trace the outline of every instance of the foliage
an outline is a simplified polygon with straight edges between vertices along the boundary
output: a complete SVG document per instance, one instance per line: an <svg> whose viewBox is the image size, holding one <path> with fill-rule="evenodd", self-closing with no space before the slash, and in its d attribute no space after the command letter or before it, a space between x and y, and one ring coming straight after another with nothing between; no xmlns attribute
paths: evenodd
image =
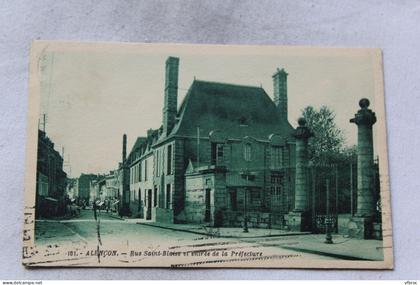
<svg viewBox="0 0 420 285"><path fill-rule="evenodd" d="M326 184L329 183L330 191L329 197L330 201L330 211L334 213L349 213L351 209L351 182L354 192L357 182L356 170L357 146L346 147L344 144L345 140L342 130L337 127L335 121L335 112L324 105L318 110L311 106L307 106L302 112L302 116L306 119L306 124L310 129L314 136L309 140L308 151L310 163L316 167L311 170L310 185L314 183L315 195L312 202L318 213L326 213Z"/></svg>
<svg viewBox="0 0 420 285"><path fill-rule="evenodd" d="M344 150L343 147L345 138L342 131L335 125L335 113L326 106L323 106L318 110L311 106L307 106L302 112L302 116L306 119L307 125L313 133L315 135L309 140L308 153L310 161L316 165L336 162L343 159Z"/></svg>

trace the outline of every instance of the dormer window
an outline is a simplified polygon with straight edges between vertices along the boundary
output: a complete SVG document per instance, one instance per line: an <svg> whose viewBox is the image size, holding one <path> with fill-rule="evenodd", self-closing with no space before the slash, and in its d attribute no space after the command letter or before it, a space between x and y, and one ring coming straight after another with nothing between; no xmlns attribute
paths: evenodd
<svg viewBox="0 0 420 285"><path fill-rule="evenodd" d="M222 143L216 143L212 142L211 145L211 164L214 165L219 165L223 163L224 155L224 144Z"/></svg>
<svg viewBox="0 0 420 285"><path fill-rule="evenodd" d="M224 153L224 148L223 144L218 144L217 147L217 158L219 159L223 159Z"/></svg>
<svg viewBox="0 0 420 285"><path fill-rule="evenodd" d="M222 165L224 162L225 151L224 147L226 143L226 140L224 134L219 130L214 130L209 133L209 135L211 146L211 165Z"/></svg>
<svg viewBox="0 0 420 285"><path fill-rule="evenodd" d="M278 169L282 167L283 165L283 148L279 146L272 146L271 151L271 167L274 169Z"/></svg>
<svg viewBox="0 0 420 285"><path fill-rule="evenodd" d="M270 161L270 165L271 169L279 169L283 167L284 163L284 157L283 157L285 146L286 148L286 141L284 138L277 134L273 134L269 136L270 146L271 146L270 150L270 154L271 158Z"/></svg>
<svg viewBox="0 0 420 285"><path fill-rule="evenodd" d="M244 146L244 160L248 162L251 161L252 157L252 147L250 143L246 143Z"/></svg>

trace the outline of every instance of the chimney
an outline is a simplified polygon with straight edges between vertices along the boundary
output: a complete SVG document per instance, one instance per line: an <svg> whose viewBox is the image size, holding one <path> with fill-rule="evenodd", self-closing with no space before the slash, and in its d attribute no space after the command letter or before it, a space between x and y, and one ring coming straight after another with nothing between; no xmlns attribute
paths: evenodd
<svg viewBox="0 0 420 285"><path fill-rule="evenodd" d="M165 136L169 135L175 125L177 112L177 104L178 82L178 74L179 58L173 57L169 57L166 61L165 89L164 97L163 118L163 135Z"/></svg>
<svg viewBox="0 0 420 285"><path fill-rule="evenodd" d="M288 116L288 109L287 88L287 78L288 74L282 67L281 71L278 67L277 70L273 77L274 102L278 109L282 117L283 118L287 120Z"/></svg>
<svg viewBox="0 0 420 285"><path fill-rule="evenodd" d="M126 154L127 140L127 136L125 133L123 136L123 142L122 157L122 162L125 162L126 158Z"/></svg>

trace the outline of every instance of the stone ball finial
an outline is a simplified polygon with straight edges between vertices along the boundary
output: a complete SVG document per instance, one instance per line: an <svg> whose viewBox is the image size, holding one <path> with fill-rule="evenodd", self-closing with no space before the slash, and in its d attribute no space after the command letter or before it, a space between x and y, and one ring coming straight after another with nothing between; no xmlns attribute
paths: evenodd
<svg viewBox="0 0 420 285"><path fill-rule="evenodd" d="M359 102L359 106L363 109L365 109L369 107L370 103L370 101L366 98L362 98Z"/></svg>
<svg viewBox="0 0 420 285"><path fill-rule="evenodd" d="M306 119L302 117L301 116L298 120L299 127L300 126L302 127L306 125Z"/></svg>

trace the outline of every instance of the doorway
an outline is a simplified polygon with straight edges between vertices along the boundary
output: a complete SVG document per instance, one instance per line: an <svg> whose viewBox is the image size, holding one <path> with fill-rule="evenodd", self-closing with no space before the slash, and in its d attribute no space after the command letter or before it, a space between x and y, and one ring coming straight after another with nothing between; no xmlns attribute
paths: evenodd
<svg viewBox="0 0 420 285"><path fill-rule="evenodd" d="M139 218L143 218L142 199L141 193L141 189L139 189L138 192L138 208Z"/></svg>
<svg viewBox="0 0 420 285"><path fill-rule="evenodd" d="M207 188L206 190L205 188L205 217L204 221L206 222L210 222L211 220L211 189Z"/></svg>
<svg viewBox="0 0 420 285"><path fill-rule="evenodd" d="M147 191L147 205L146 220L151 220L152 216L152 190L150 189L148 190Z"/></svg>

